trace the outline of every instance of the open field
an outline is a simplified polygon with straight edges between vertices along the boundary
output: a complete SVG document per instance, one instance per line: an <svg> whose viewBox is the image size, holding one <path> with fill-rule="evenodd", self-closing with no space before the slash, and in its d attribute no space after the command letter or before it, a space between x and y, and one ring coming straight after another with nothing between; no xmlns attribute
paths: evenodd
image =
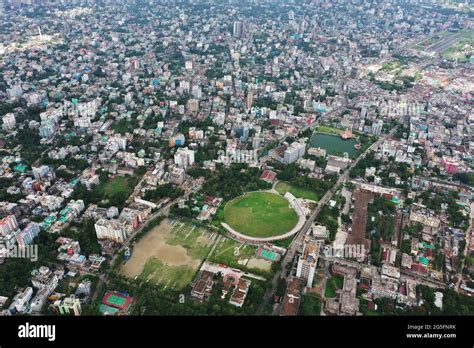
<svg viewBox="0 0 474 348"><path fill-rule="evenodd" d="M434 35L415 45L412 47L418 50L425 51L429 51L433 52L440 53L444 56L449 59L455 59L461 57L453 56L453 53L457 51L461 46L460 45L461 42L466 43L466 41L472 40L474 34L474 30L470 29L465 29L458 32L443 31Z"/></svg>
<svg viewBox="0 0 474 348"><path fill-rule="evenodd" d="M271 271L271 268L272 262L268 260L265 260L260 258L252 257L247 264L247 268L252 269L257 269L265 271Z"/></svg>
<svg viewBox="0 0 474 348"><path fill-rule="evenodd" d="M132 256L122 267L121 272L125 277L132 278L138 277L144 280L152 281L166 288L180 289L188 285L192 280L202 261L208 254L217 236L217 233L213 233L184 222L171 222L165 219L162 223L154 228L147 234L134 246Z"/></svg>
<svg viewBox="0 0 474 348"><path fill-rule="evenodd" d="M298 217L295 211L289 207L288 201L280 195L266 192L253 192L237 198L227 203L224 209L225 222L232 228L241 233L253 237L271 237L283 234L291 230L298 223Z"/></svg>
<svg viewBox="0 0 474 348"><path fill-rule="evenodd" d="M283 195L287 192L289 192L293 195L298 198L303 198L311 200L318 201L320 197L319 197L317 193L311 190L298 186L296 186L292 184L287 182L281 181L276 184L275 188L279 193Z"/></svg>
<svg viewBox="0 0 474 348"><path fill-rule="evenodd" d="M208 254L218 235L217 232L212 232L200 227L196 227L191 224L178 221L174 226L166 241L170 245L179 247L180 246L184 247L192 258L203 260Z"/></svg>
<svg viewBox="0 0 474 348"><path fill-rule="evenodd" d="M403 67L402 63L398 60L394 60L383 64L383 65L381 70L388 73L394 73L401 70Z"/></svg>
<svg viewBox="0 0 474 348"><path fill-rule="evenodd" d="M419 42L412 47L416 49L424 51L428 49L428 48L453 35L454 34L450 32L445 30L437 33Z"/></svg>
<svg viewBox="0 0 474 348"><path fill-rule="evenodd" d="M468 30L461 32L461 36L458 42L453 45L442 52L442 56L448 59L453 60L457 60L463 62L469 61L469 55L471 58L474 54L474 30Z"/></svg>
<svg viewBox="0 0 474 348"><path fill-rule="evenodd" d="M332 298L336 297L336 291L337 289L341 289L343 286L343 277L338 275L335 275L328 279L326 286L325 293L325 297L328 298Z"/></svg>
<svg viewBox="0 0 474 348"><path fill-rule="evenodd" d="M134 176L130 177L115 176L115 177L109 179L105 182L100 183L97 187L95 187L91 195L96 198L98 201L103 200L100 203L101 206L110 206L112 205L119 206L125 202L133 191L135 187L139 180L139 178Z"/></svg>
<svg viewBox="0 0 474 348"><path fill-rule="evenodd" d="M317 126L315 129L316 132L328 134L338 135L344 132L344 130L328 126Z"/></svg>
<svg viewBox="0 0 474 348"><path fill-rule="evenodd" d="M215 246L213 252L209 255L208 260L215 263L227 265L231 267L247 270L252 272L259 271L270 272L272 263L271 261L265 260L256 256L257 247L252 245L239 242L226 237L222 237Z"/></svg>
<svg viewBox="0 0 474 348"><path fill-rule="evenodd" d="M229 238L222 237L215 247L213 253L209 256L209 260L216 263L226 264L226 265L237 268L243 265L245 266L251 257L255 255L257 247L248 244L244 244L233 240Z"/></svg>
<svg viewBox="0 0 474 348"><path fill-rule="evenodd" d="M162 285L164 289L183 289L192 282L197 269L194 268L187 265L183 266L170 266L153 257L148 259L139 278L144 279L149 279L158 285Z"/></svg>
<svg viewBox="0 0 474 348"><path fill-rule="evenodd" d="M101 188L102 192L107 195L112 195L116 194L120 192L124 192L131 193L131 192L133 188L129 188L129 178L118 176L114 178L105 183Z"/></svg>

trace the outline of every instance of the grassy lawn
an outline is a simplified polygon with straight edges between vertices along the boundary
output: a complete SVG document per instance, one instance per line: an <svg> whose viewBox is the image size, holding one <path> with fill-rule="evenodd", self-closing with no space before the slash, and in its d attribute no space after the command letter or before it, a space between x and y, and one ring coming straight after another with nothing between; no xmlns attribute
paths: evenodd
<svg viewBox="0 0 474 348"><path fill-rule="evenodd" d="M140 249L138 249L139 245L135 246L134 251L146 259L142 270L138 277L139 279L160 285L164 288L169 289L180 290L189 285L192 281L201 263L208 255L218 236L218 232L213 232L206 229L195 226L191 223L179 221L175 221L172 226L168 226L166 230L155 230L155 235L148 235L149 241ZM148 249L143 251L143 247Z"/></svg>
<svg viewBox="0 0 474 348"><path fill-rule="evenodd" d="M283 195L287 192L289 192L295 196L297 198L303 198L318 201L320 197L317 193L309 189L308 189L298 186L291 184L292 183L281 181L283 182L278 182L275 188L279 193Z"/></svg>
<svg viewBox="0 0 474 348"><path fill-rule="evenodd" d="M321 303L319 295L312 293L306 293L303 298L303 301L300 312L302 316L318 316L320 315L321 307Z"/></svg>
<svg viewBox="0 0 474 348"><path fill-rule="evenodd" d="M191 224L182 222L178 222L172 229L168 236L167 235L166 243L170 245L179 245L185 248L190 256L195 259L204 259L208 254L217 237L217 232L211 232L199 227L196 227Z"/></svg>
<svg viewBox="0 0 474 348"><path fill-rule="evenodd" d="M328 279L326 286L325 293L325 297L328 298L332 298L336 297L336 291L337 289L341 289L343 285L343 277L338 275L335 275Z"/></svg>
<svg viewBox="0 0 474 348"><path fill-rule="evenodd" d="M224 208L227 202L222 202L213 218L211 223L212 225L217 227L221 227L221 222L223 222L225 221L224 216Z"/></svg>
<svg viewBox="0 0 474 348"><path fill-rule="evenodd" d="M469 36L468 34L464 34L462 39L459 42L442 52L442 56L447 59L456 60L463 62L470 61L467 57L465 52L469 52L472 54L474 47L474 35L472 34ZM474 33L474 31L471 32Z"/></svg>
<svg viewBox="0 0 474 348"><path fill-rule="evenodd" d="M213 252L209 257L209 261L217 263L221 263L235 268L241 268L243 261L248 259L255 255L257 247L248 244L244 244L233 240L229 238L221 238Z"/></svg>
<svg viewBox="0 0 474 348"><path fill-rule="evenodd" d="M266 192L253 192L237 198L226 204L224 211L225 220L232 228L241 233L254 237L270 237L283 234L291 230L296 224L298 220L298 216L294 210L290 208L287 200L279 195Z"/></svg>
<svg viewBox="0 0 474 348"><path fill-rule="evenodd" d="M148 280L167 289L172 289L179 290L184 288L189 285L192 281L196 272L194 268L186 265L182 266L170 266L153 257L147 260L143 271L138 278L145 280Z"/></svg>
<svg viewBox="0 0 474 348"><path fill-rule="evenodd" d="M402 64L397 60L393 60L395 61L388 62L383 65L381 70L387 72L391 72L395 70L399 70L402 66Z"/></svg>
<svg viewBox="0 0 474 348"><path fill-rule="evenodd" d="M344 130L328 126L319 126L315 128L315 130L316 132L330 134L334 135L338 135L344 132Z"/></svg>
<svg viewBox="0 0 474 348"><path fill-rule="evenodd" d="M117 177L111 178L107 181L100 184L94 189L94 195L105 202L108 202L108 204L99 204L102 206L107 206L114 205L119 206L123 204L128 198L133 191L135 187L139 180L139 178L135 177L129 177L115 176Z"/></svg>
<svg viewBox="0 0 474 348"><path fill-rule="evenodd" d="M120 192L124 192L131 193L133 190L133 188L129 187L129 182L130 182L129 178L118 176L105 183L102 189L103 193L108 196L116 194Z"/></svg>

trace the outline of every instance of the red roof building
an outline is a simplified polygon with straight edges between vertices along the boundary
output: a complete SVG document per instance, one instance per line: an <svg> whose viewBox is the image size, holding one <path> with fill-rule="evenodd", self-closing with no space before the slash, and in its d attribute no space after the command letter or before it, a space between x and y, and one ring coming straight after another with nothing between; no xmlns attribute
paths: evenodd
<svg viewBox="0 0 474 348"><path fill-rule="evenodd" d="M275 181L276 177L277 174L274 172L270 170L264 170L260 178L262 180L269 183L273 183Z"/></svg>

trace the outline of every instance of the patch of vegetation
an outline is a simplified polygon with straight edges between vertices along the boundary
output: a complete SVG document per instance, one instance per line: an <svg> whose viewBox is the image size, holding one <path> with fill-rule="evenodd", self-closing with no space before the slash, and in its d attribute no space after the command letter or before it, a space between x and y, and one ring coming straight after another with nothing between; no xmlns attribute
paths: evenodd
<svg viewBox="0 0 474 348"><path fill-rule="evenodd" d="M224 211L225 221L233 228L239 232L254 237L268 237L280 235L291 230L296 224L298 220L298 216L294 210L288 206L288 201L284 198L275 194L264 192L254 192L238 198L226 204Z"/></svg>

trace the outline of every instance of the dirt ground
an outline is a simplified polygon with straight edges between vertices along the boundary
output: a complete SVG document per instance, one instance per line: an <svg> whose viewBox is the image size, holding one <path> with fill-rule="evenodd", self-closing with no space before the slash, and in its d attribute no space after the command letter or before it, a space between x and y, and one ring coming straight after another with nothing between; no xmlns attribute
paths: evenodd
<svg viewBox="0 0 474 348"><path fill-rule="evenodd" d="M258 258L251 258L247 264L248 269L249 268L253 268L260 269L266 271L267 271L271 270L271 266L272 262L267 260L265 260Z"/></svg>
<svg viewBox="0 0 474 348"><path fill-rule="evenodd" d="M168 220L164 220L159 226L157 226L148 233L134 246L132 256L121 269L121 273L128 278L132 278L142 273L145 264L149 258L153 257L167 265L172 266L190 266L194 268L199 266L200 260L193 259L187 254L187 250L183 247L178 245L170 245L166 244L166 238L172 228Z"/></svg>

